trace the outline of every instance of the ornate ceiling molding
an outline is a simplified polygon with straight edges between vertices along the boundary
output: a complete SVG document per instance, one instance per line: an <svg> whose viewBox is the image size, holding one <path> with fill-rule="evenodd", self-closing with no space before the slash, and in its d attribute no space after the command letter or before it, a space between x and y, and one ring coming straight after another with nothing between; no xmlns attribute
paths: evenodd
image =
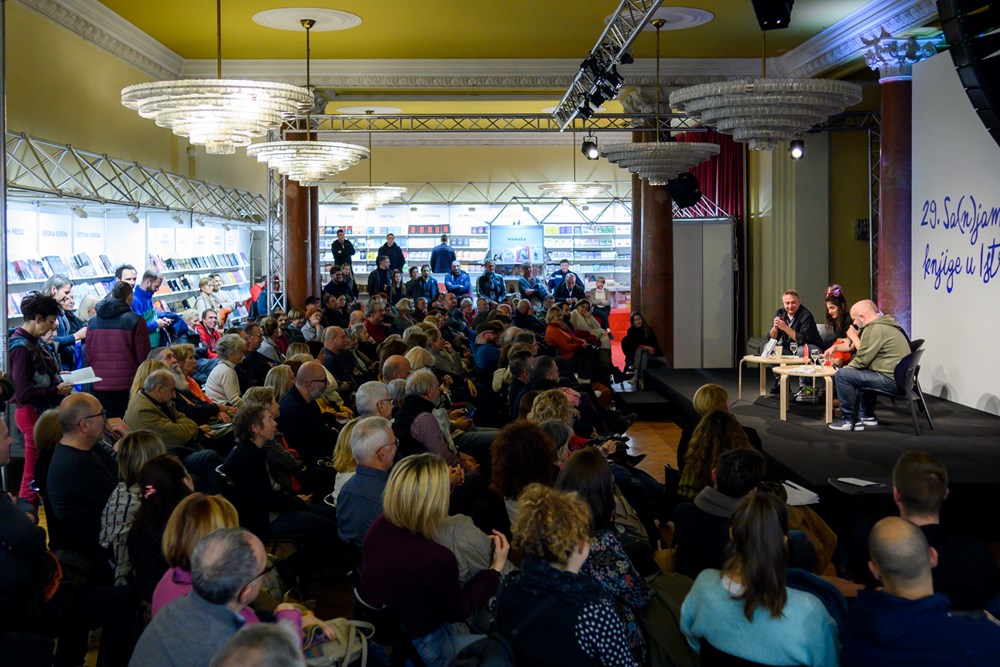
<svg viewBox="0 0 1000 667"><path fill-rule="evenodd" d="M577 59L510 59L502 60L313 60L313 80L318 87L417 90L457 88L461 89L564 90L580 66ZM863 39L875 38L884 29L893 35L926 23L936 15L936 0L875 0L783 56L768 59L768 74L784 77L807 77L819 75L862 56L866 48ZM214 77L215 60L185 60L95 0L17 0L21 3L159 79ZM670 86L685 86L725 78L760 75L760 60L752 58L735 59L665 59L661 65L661 74ZM243 60L223 62L224 71L233 78L265 79L280 82L301 83L305 66L302 60ZM627 68L628 85L649 85L653 82L655 62L651 59L641 59Z"/></svg>
<svg viewBox="0 0 1000 667"><path fill-rule="evenodd" d="M157 79L175 79L181 71L184 59L154 39L95 0L18 0L20 4L37 12L52 21L115 55L124 61Z"/></svg>
<svg viewBox="0 0 1000 667"><path fill-rule="evenodd" d="M878 37L885 30L894 35L924 24L937 16L936 0L876 0L864 6L834 25L777 59L773 76L790 77L814 77L852 60L859 59L867 48L864 40ZM768 73L772 72L769 61Z"/></svg>

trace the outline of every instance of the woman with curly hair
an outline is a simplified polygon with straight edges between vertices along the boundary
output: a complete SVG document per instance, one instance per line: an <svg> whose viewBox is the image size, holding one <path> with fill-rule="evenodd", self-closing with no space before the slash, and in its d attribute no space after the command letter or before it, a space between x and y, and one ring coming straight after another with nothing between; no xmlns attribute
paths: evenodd
<svg viewBox="0 0 1000 667"><path fill-rule="evenodd" d="M555 464L556 456L556 447L545 433L534 424L527 422L516 422L505 427L499 431L491 447L491 489L503 498L511 523L516 520L518 512L517 497L526 486L533 483L552 484L558 471Z"/></svg>
<svg viewBox="0 0 1000 667"><path fill-rule="evenodd" d="M711 474L716 465L718 458L723 452L739 448L751 448L752 446L743 428L733 415L724 410L714 410L705 415L693 432L678 487L678 495L684 499L692 501L702 489L712 483Z"/></svg>
<svg viewBox="0 0 1000 667"><path fill-rule="evenodd" d="M633 656L623 624L607 594L593 578L580 574L591 552L591 515L586 503L574 492L558 491L539 484L532 484L525 489L519 498L520 514L513 527L513 544L524 552L521 569L507 578L497 596L496 615L497 630L511 641L517 664L526 667L574 667L585 665L636 667L640 664ZM512 637L515 627L519 633Z"/></svg>
<svg viewBox="0 0 1000 667"><path fill-rule="evenodd" d="M588 505L592 519L592 538L590 554L581 570L582 575L591 577L609 593L625 627L634 658L639 663L645 662L646 642L633 609L645 608L653 596L653 592L638 572L626 552L615 529L615 500L614 479L609 464L597 449L589 448L575 453L565 464L553 488L560 490L577 492Z"/></svg>

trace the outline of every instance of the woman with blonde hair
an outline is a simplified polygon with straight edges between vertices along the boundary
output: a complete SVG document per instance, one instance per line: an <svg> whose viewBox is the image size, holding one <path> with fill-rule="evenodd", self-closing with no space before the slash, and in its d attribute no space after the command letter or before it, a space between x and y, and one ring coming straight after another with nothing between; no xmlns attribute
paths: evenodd
<svg viewBox="0 0 1000 667"><path fill-rule="evenodd" d="M155 371L169 368L162 362L157 360L147 359L140 364L136 371L129 393L130 398L134 396L141 390L146 379Z"/></svg>
<svg viewBox="0 0 1000 667"><path fill-rule="evenodd" d="M290 388L294 387L295 379L295 374L289 366L285 365L278 365L269 370L265 378L264 386L272 389L276 400L280 401Z"/></svg>
<svg viewBox="0 0 1000 667"><path fill-rule="evenodd" d="M334 500L338 499L343 485L355 474L356 465L351 446L351 435L360 418L354 418L343 425L336 442L333 457L333 464L336 471L335 484L333 492Z"/></svg>
<svg viewBox="0 0 1000 667"><path fill-rule="evenodd" d="M461 648L479 639L481 635L459 634L452 624L466 620L472 612L486 604L495 593L507 561L509 545L505 537L496 530L490 538L493 549L491 566L476 573L463 585L459 578L459 565L453 552L434 541L448 513L450 483L448 466L434 454L419 454L404 458L393 467L384 492L383 513L370 528L364 540L361 576L361 594L368 604L386 607L398 616L404 632L428 667L444 667Z"/></svg>
<svg viewBox="0 0 1000 667"><path fill-rule="evenodd" d="M99 301L96 295L91 294L87 294L82 297L76 312L76 317L85 323L88 323L91 318L96 314L96 305Z"/></svg>
<svg viewBox="0 0 1000 667"><path fill-rule="evenodd" d="M415 347L407 351L405 356L413 371L432 367L434 362L433 355L427 350L423 348Z"/></svg>
<svg viewBox="0 0 1000 667"><path fill-rule="evenodd" d="M558 491L539 484L531 484L519 496L519 515L513 526L513 544L524 552L520 570L508 578L496 602L497 630L510 638L515 627L522 626L511 642L517 664L532 667L575 667L582 665L639 667L630 649L624 626L609 597L595 580L579 573L590 555L592 517L587 505L576 492Z"/></svg>
<svg viewBox="0 0 1000 667"><path fill-rule="evenodd" d="M157 434L147 430L138 430L128 434L117 443L117 462L120 481L106 503L101 519L101 531L99 535L99 541L102 547L112 549L115 562L115 586L127 585L127 576L131 570L131 563L127 546L127 539L140 503L139 475L144 463L166 452L162 439Z"/></svg>

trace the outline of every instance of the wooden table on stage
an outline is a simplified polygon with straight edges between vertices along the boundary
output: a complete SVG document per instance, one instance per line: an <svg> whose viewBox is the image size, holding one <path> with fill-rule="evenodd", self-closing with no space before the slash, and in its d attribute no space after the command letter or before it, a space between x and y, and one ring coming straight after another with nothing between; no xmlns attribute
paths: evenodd
<svg viewBox="0 0 1000 667"><path fill-rule="evenodd" d="M774 356L763 357L756 355L746 355L741 360L739 364L738 395L738 399L742 401L742 375L743 365L747 363L758 363L760 371L760 384L759 395L764 397L767 393L767 388L766 367L773 366L799 365L805 363L806 359L800 355L786 355L778 357Z"/></svg>
<svg viewBox="0 0 1000 667"><path fill-rule="evenodd" d="M787 415L788 395L787 387L789 375L793 375L801 380L809 378L823 378L825 382L825 411L824 415L825 423L830 423L833 419L833 384L832 379L836 372L836 368L829 366L812 366L808 367L809 372L805 372L806 368L782 366L774 369L775 373L779 375L780 397L779 418L784 421Z"/></svg>

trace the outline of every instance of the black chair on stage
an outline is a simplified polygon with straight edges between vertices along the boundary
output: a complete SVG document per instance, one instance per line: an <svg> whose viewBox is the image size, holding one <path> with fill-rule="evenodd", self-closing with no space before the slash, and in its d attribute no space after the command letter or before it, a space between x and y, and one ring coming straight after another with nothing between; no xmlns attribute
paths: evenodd
<svg viewBox="0 0 1000 667"><path fill-rule="evenodd" d="M764 664L737 657L717 649L704 638L700 638L700 644L699 663L701 667L765 667Z"/></svg>
<svg viewBox="0 0 1000 667"><path fill-rule="evenodd" d="M933 430L933 422L926 405L922 390L917 382L917 375L920 359L924 351L918 346L924 341L915 341L918 345L917 349L899 361L894 371L894 379L897 386L894 391L871 388L864 388L859 390L857 408L852 418L851 430L853 431L858 420L860 412L860 407L867 394L883 395L895 399L905 400L908 405L916 435L920 436L920 429L917 411L918 404L928 421L929 425Z"/></svg>

